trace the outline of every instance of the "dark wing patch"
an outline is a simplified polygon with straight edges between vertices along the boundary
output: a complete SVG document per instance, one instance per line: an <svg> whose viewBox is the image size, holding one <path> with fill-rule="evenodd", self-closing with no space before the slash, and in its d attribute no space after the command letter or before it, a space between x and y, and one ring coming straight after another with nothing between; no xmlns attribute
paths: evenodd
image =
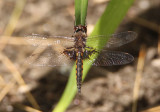
<svg viewBox="0 0 160 112"><path fill-rule="evenodd" d="M98 57L97 59L93 60L89 59L91 58L87 59L88 63L94 63L91 65L98 66L109 66L118 65L122 65L127 64L133 61L134 59L135 58L131 55L127 53L123 52L114 51L110 51L102 50L102 51Z"/></svg>

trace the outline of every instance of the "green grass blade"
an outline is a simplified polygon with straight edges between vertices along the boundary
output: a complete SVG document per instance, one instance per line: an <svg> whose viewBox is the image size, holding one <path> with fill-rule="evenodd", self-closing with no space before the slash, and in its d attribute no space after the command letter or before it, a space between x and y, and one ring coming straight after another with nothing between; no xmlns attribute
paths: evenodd
<svg viewBox="0 0 160 112"><path fill-rule="evenodd" d="M88 4L88 0L80 0L82 1L81 8L81 24L84 25L85 25L86 21L87 11Z"/></svg>
<svg viewBox="0 0 160 112"><path fill-rule="evenodd" d="M132 4L134 0L111 0L108 6L101 17L97 22L95 26L93 31L90 36L97 35L106 35L114 33L114 32L122 20L126 13L128 9ZM99 41L99 45L101 45L101 48L98 48L94 47L95 42L91 43L87 42L87 45L92 46L97 49L101 49L106 43L108 39L106 37L106 41L95 40L95 41Z"/></svg>
<svg viewBox="0 0 160 112"><path fill-rule="evenodd" d="M130 7L134 0L111 0L108 6L101 17L96 24L94 29L91 35L100 35L104 34L104 35L113 33L116 29L122 20L126 13L129 7ZM64 92L60 100L55 108L52 112L64 112L68 106L69 106L75 95L77 91L76 82L76 69L75 64L72 69L72 71L70 75L69 80L66 87ZM90 66L86 65L86 61L84 61L84 65L83 78L84 79L87 73L91 67L91 63ZM95 41L99 41L99 44L102 45L101 48L104 46L107 41L108 40L106 37L106 42L105 41L97 40ZM94 44L95 43L87 43L87 45L93 46L95 49ZM76 25L82 22L79 22L76 20ZM84 91L82 85L82 92ZM94 56L93 59L97 57L95 56ZM77 19L81 20L79 18L75 18ZM77 2L79 1L81 0L77 0ZM96 49L101 49L99 48L98 48ZM77 8L76 10L78 10ZM76 17L78 17L77 15ZM80 15L79 17L81 17Z"/></svg>
<svg viewBox="0 0 160 112"><path fill-rule="evenodd" d="M81 24L81 0L75 0L75 25L77 25Z"/></svg>
<svg viewBox="0 0 160 112"><path fill-rule="evenodd" d="M88 0L75 0L75 25L81 25L79 24L84 25L85 25L86 16L87 14Z"/></svg>

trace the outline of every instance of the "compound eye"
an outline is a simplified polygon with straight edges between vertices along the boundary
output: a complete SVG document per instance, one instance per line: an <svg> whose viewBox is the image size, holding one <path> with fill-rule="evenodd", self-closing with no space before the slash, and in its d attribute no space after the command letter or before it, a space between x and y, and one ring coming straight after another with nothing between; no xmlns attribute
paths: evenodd
<svg viewBox="0 0 160 112"><path fill-rule="evenodd" d="M86 27L84 27L83 26L82 31L86 33Z"/></svg>
<svg viewBox="0 0 160 112"><path fill-rule="evenodd" d="M74 28L75 33L76 31L77 33L78 28L76 25Z"/></svg>
<svg viewBox="0 0 160 112"><path fill-rule="evenodd" d="M82 32L85 32L85 29L83 27Z"/></svg>
<svg viewBox="0 0 160 112"><path fill-rule="evenodd" d="M76 31L80 30L79 29L78 25L76 28Z"/></svg>
<svg viewBox="0 0 160 112"><path fill-rule="evenodd" d="M78 32L79 28L80 27L76 26L75 31Z"/></svg>

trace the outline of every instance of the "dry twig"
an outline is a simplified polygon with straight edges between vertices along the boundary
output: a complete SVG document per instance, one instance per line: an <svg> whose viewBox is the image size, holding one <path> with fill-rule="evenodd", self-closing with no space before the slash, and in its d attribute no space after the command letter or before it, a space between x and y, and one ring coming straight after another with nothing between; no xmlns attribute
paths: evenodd
<svg viewBox="0 0 160 112"><path fill-rule="evenodd" d="M144 66L145 57L146 51L144 46L142 46L140 50L138 61L137 70L135 82L134 86L133 95L133 101L132 112L137 112L137 106L138 96L140 88L140 84L143 72Z"/></svg>
<svg viewBox="0 0 160 112"><path fill-rule="evenodd" d="M0 56L1 61L3 62L13 75L13 76L17 82L18 82L20 86L25 85L26 85L22 77L21 76L21 75L14 65L13 64L6 56L1 53ZM40 108L38 104L30 92L27 92L26 94L29 100L34 107L38 109Z"/></svg>

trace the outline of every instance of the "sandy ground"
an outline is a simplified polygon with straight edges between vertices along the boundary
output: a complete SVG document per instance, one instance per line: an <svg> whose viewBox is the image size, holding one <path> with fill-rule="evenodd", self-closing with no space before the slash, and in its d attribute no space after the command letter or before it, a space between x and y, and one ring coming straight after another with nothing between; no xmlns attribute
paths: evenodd
<svg viewBox="0 0 160 112"><path fill-rule="evenodd" d="M87 77L83 83L80 104L76 105L74 100L69 107L66 112L130 112L133 104L133 89L135 81L137 69L137 59L141 46L144 45L146 54L144 67L139 94L138 106L138 110L144 110L159 105L160 99L159 89L160 83L160 60L158 57L157 49L158 39L158 30L155 26L160 24L160 15L159 11L160 9L159 0L137 0L129 10L126 16L117 30L117 32L130 30L138 33L138 37L135 41L116 49L122 51L130 53L135 57L135 61L129 64L124 66L102 67L92 67L89 72ZM40 106L42 111L47 112L51 111L56 105L62 94L68 79L71 67L57 67L53 68L41 67L40 68L34 67L30 67L26 70L24 62L34 49L34 47L25 45L18 41L18 45L12 45L8 44L2 52L13 62L15 66L23 76L23 78L28 85L29 89ZM33 33L40 34L70 36L73 34L74 17L74 4L73 0L62 1L58 0L49 1L39 0L28 0L25 4L23 12L12 35L16 37L24 37L24 35L29 35ZM31 105L24 94L25 92L20 85L16 82L0 102L0 112L23 112L23 110L14 106L17 104ZM103 12L109 2L98 2L98 0L89 1L88 13L87 18L88 32L90 33L94 25ZM15 6L16 2L11 0L0 1L0 35L3 35L5 29L11 17L12 12ZM0 60L0 78L2 83L0 83L0 93L3 89L3 85L8 84L14 79L12 75L4 63Z"/></svg>

